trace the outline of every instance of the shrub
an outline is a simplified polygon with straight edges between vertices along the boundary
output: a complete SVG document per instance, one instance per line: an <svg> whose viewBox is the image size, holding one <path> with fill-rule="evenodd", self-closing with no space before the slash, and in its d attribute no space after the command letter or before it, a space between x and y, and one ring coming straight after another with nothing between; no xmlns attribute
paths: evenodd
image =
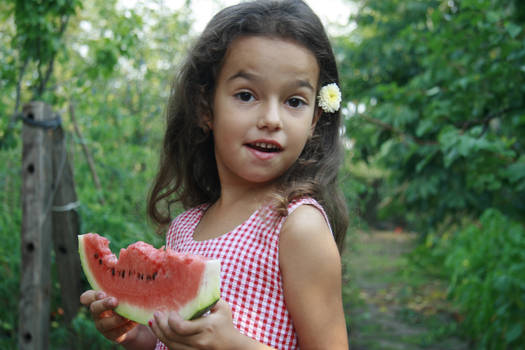
<svg viewBox="0 0 525 350"><path fill-rule="evenodd" d="M464 226L446 243L448 247L445 257L445 267L451 279L450 293L465 317L462 326L466 334L474 340L478 349L517 349L519 345L525 344L525 283L525 229L523 224L512 221L498 210L490 209L485 211L478 222Z"/></svg>

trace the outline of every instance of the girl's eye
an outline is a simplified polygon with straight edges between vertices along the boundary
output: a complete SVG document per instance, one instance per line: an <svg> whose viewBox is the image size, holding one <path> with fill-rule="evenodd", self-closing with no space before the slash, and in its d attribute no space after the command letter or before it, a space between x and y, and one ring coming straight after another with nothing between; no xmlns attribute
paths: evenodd
<svg viewBox="0 0 525 350"><path fill-rule="evenodd" d="M244 92L240 92L235 95L237 98L244 102L249 102L254 98L252 94L248 92L242 91Z"/></svg>
<svg viewBox="0 0 525 350"><path fill-rule="evenodd" d="M298 98L290 98L287 102L289 106L293 107L294 108L298 108L306 104L302 99Z"/></svg>

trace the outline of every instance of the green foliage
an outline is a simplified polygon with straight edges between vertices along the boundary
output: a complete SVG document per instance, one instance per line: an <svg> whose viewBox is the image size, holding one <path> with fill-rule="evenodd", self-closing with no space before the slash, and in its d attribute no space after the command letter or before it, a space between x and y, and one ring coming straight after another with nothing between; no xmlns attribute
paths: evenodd
<svg viewBox="0 0 525 350"><path fill-rule="evenodd" d="M525 82L523 17L520 2L415 0L367 0L359 2L360 10L354 18L358 26L350 35L337 38L336 51L340 59L343 93L349 104L345 110L347 135L355 142L351 154L354 164L364 161L385 170L386 177L380 189L384 212L405 216L414 229L424 233L435 228L444 221L459 222L464 216L477 217L488 208L497 208L511 217L523 219L525 212L525 156Z"/></svg>
<svg viewBox="0 0 525 350"><path fill-rule="evenodd" d="M471 339L476 349L484 350L517 349L525 342L525 323L522 316L525 310L525 228L523 224L512 220L498 210L489 209L484 212L479 220L464 220L459 224L448 226L444 233L438 230L426 236L426 242L410 254L411 264L421 270L449 281L449 296L460 312L460 320L459 329L464 337Z"/></svg>
<svg viewBox="0 0 525 350"><path fill-rule="evenodd" d="M20 266L20 257L19 240L21 221L21 212L19 204L19 194L20 182L17 170L19 163L18 159L14 161L9 158L15 155L12 150L7 158L5 152L0 152L0 164L7 166L0 173L0 239L2 243L0 246L0 278L2 282L0 285L0 299L3 300L3 311L0 312L0 348L5 349L13 349L13 339L16 339L16 333L18 321L18 317L17 313L10 310L18 310L18 305Z"/></svg>
<svg viewBox="0 0 525 350"><path fill-rule="evenodd" d="M21 182L20 173L22 149L20 139L21 123L11 121L19 97L21 106L34 96L34 89L39 83L39 67L44 74L53 55L53 72L42 98L52 105L53 110L61 114L68 152L72 163L76 188L80 204L79 211L81 223L80 233L97 232L108 237L114 252L140 239L159 247L165 242L163 236L156 234L155 229L146 218L146 199L149 187L157 168L158 149L161 143L164 106L170 91L170 79L190 36L187 10L175 11L159 5L149 7L139 4L133 8L119 8L116 1L96 0L83 3L57 0L49 2L30 1L25 5L17 1L0 1L0 239L3 243L0 247L0 299L7 303L0 313L0 349L15 349L17 339L20 262L21 200L20 195ZM60 288L54 272L51 309L50 349L117 349L96 331L88 313L82 309L69 328L60 314ZM21 32L39 28L28 29L30 13L20 22L15 17L15 6L18 2L22 6L41 6L40 11L49 11L39 23L50 31L40 34L53 36L59 44L50 55L34 51L23 73L24 61L29 53L23 53ZM81 146L86 145L94 160L96 171L101 183L101 190L96 189L91 172ZM82 132L82 139L76 135L69 111L69 105L74 106L76 123ZM69 18L67 28L59 38L57 29L65 15ZM72 13L58 7L63 6L76 8Z"/></svg>
<svg viewBox="0 0 525 350"><path fill-rule="evenodd" d="M360 174L363 163L383 174L373 218L400 217L425 237L427 244L420 246L412 256L411 263L422 265L427 271L449 279L451 294L466 318L462 324L465 335L474 339L479 349L513 349L524 343L525 325L523 321L525 286L524 266L525 170L525 33L525 7L522 1L470 0L461 1L427 0L363 0L358 3L359 9L353 19L358 26L351 34L336 38L336 53L340 60L342 86L347 105L343 110L346 120L346 133L353 145L349 153L352 173ZM361 182L370 192L370 179L354 176L354 180Z"/></svg>
<svg viewBox="0 0 525 350"><path fill-rule="evenodd" d="M452 236L447 235L437 242L437 247L444 259L445 270L451 281L449 293L466 317L461 324L467 335L476 341L477 349L513 349L525 342L525 321L523 317L525 309L525 228L522 224L513 221L497 210L489 209L483 213L479 222L464 225Z"/></svg>
<svg viewBox="0 0 525 350"><path fill-rule="evenodd" d="M80 5L79 1L74 0L70 1L60 0L51 1L25 0L16 0L14 3L14 17L17 30L17 34L14 39L13 47L19 47L21 51L21 57L23 61L27 58L46 63L52 59L61 45L60 41L61 31L61 27L67 17L75 13L76 7Z"/></svg>
<svg viewBox="0 0 525 350"><path fill-rule="evenodd" d="M24 68L30 61L35 63L38 76L34 84L34 94L35 98L41 98L53 71L54 63L55 58L58 52L64 48L64 44L62 37L66 29L70 16L74 15L76 11L80 6L80 2L76 0L55 0L49 1L29 0L16 0L14 3L14 20L16 28L16 35L14 36L12 46L18 49L19 59Z"/></svg>

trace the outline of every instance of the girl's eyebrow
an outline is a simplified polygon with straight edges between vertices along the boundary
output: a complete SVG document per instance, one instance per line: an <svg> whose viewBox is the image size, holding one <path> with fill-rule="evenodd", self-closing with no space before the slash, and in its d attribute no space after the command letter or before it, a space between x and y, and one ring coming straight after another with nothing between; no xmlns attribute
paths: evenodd
<svg viewBox="0 0 525 350"><path fill-rule="evenodd" d="M240 70L240 71L228 78L227 81L231 81L240 78L245 79L249 81L257 81L261 80L257 75L247 72L243 70ZM314 87L311 84L308 79L297 79L289 85L296 87L305 87L311 90L311 91L315 91Z"/></svg>
<svg viewBox="0 0 525 350"><path fill-rule="evenodd" d="M240 78L245 79L250 81L254 81L261 80L254 74L250 73L243 71L245 70L240 70L240 71L228 78L227 81L231 81Z"/></svg>

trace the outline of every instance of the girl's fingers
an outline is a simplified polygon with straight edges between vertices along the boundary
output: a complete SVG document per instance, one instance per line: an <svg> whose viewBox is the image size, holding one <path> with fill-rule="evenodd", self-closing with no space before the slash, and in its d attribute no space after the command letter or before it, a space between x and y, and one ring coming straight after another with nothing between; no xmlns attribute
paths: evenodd
<svg viewBox="0 0 525 350"><path fill-rule="evenodd" d="M93 290L88 290L81 294L80 299L81 304L88 306L97 299L95 298L97 292Z"/></svg>
<svg viewBox="0 0 525 350"><path fill-rule="evenodd" d="M169 318L167 314L160 312L155 312L153 320L151 320L150 327L156 336L165 344L171 349L192 349L191 344L191 336L186 336L178 334L176 330L171 328L169 324ZM173 323L173 319L171 322Z"/></svg>
<svg viewBox="0 0 525 350"><path fill-rule="evenodd" d="M127 321L119 327L103 332L103 333L108 339L112 339L118 343L120 343L125 340L126 336L127 333L132 329L138 325L135 322L131 321Z"/></svg>
<svg viewBox="0 0 525 350"><path fill-rule="evenodd" d="M168 324L168 319L164 313L158 311L154 313L153 323L153 327L152 328L162 335L164 335L165 338L169 339L173 339L176 337L176 333L172 331L169 325Z"/></svg>
<svg viewBox="0 0 525 350"><path fill-rule="evenodd" d="M168 327L162 325L163 321L163 317L156 312L153 319L149 321L149 325L151 329L157 338L162 342L167 345L169 341L173 341L170 338L171 332ZM167 329L168 333L165 333Z"/></svg>
<svg viewBox="0 0 525 350"><path fill-rule="evenodd" d="M101 318L111 316L114 312L105 312L114 309L118 304L118 300L112 297L108 297L92 302L89 307L91 313L94 318Z"/></svg>
<svg viewBox="0 0 525 350"><path fill-rule="evenodd" d="M183 336L189 336L197 334L201 332L202 326L199 321L199 319L192 321L188 321L184 320L175 312L169 312L167 320L167 324L171 330L172 330L177 334Z"/></svg>
<svg viewBox="0 0 525 350"><path fill-rule="evenodd" d="M113 297L108 297L104 292L89 290L80 295L80 303L88 307L95 324L95 327L107 338L118 343L122 342L126 339L128 332L138 325L136 323L117 314L113 311L118 304L118 300Z"/></svg>
<svg viewBox="0 0 525 350"><path fill-rule="evenodd" d="M103 317L96 320L96 325L98 329L105 330L111 330L123 327L131 321L121 316L114 313L112 314L114 315L107 317Z"/></svg>

